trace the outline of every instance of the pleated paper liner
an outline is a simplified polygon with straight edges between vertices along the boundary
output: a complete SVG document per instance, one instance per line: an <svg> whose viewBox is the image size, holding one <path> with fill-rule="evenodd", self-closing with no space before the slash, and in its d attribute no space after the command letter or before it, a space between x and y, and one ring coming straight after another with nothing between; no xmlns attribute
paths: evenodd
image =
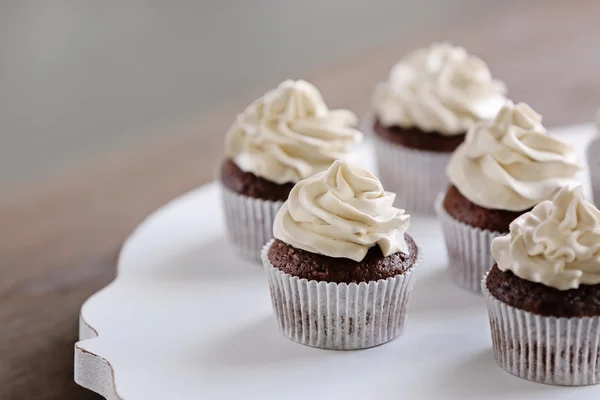
<svg viewBox="0 0 600 400"><path fill-rule="evenodd" d="M283 203L282 201L273 201L258 199L236 193L231 190L224 185L221 185L222 198L225 215L227 234L239 254L245 258L256 262L260 262L261 256L261 250L266 243L273 238L273 223L276 215Z"/></svg>
<svg viewBox="0 0 600 400"><path fill-rule="evenodd" d="M477 294L481 294L481 279L491 268L496 263L491 253L491 243L494 238L505 235L506 233L495 232L474 227L454 219L445 209L443 204L444 194L440 193L436 201L436 212L441 223L449 258L448 270L452 281L462 288Z"/></svg>
<svg viewBox="0 0 600 400"><path fill-rule="evenodd" d="M274 241L270 241L263 249L262 260L269 283L273 307L280 330L286 337L301 344L324 349L341 350L352 350L369 348L383 344L399 336L403 328L407 306L414 280L414 271L420 261L420 248L419 258L413 266L403 274L384 280L348 284L309 280L289 275L274 267L268 259L268 251Z"/></svg>
<svg viewBox="0 0 600 400"><path fill-rule="evenodd" d="M361 129L372 137L374 141L378 175L385 189L396 193L396 206L406 210L410 213L435 214L434 205L437 195L441 192L446 190L449 185L449 181L446 174L446 168L450 160L451 153L442 153L413 149L402 146L382 138L373 131L374 116L367 115L361 123Z"/></svg>
<svg viewBox="0 0 600 400"><path fill-rule="evenodd" d="M511 374L527 380L546 384L566 386L580 386L600 383L600 316L577 318L562 318L542 316L512 307L500 301L489 292L486 282L487 273L481 282L482 290L487 303L495 358L500 366Z"/></svg>

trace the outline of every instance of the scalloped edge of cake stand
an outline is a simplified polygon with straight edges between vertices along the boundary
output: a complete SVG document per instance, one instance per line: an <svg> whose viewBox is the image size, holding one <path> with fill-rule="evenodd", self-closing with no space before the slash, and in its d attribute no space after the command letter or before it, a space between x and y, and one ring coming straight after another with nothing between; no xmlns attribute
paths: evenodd
<svg viewBox="0 0 600 400"><path fill-rule="evenodd" d="M74 380L77 384L102 396L109 400L123 400L123 398L118 394L115 381L115 374L114 369L109 361L100 356L82 348L79 343L99 336L98 331L84 320L80 313L79 320L79 340L75 345L74 368Z"/></svg>

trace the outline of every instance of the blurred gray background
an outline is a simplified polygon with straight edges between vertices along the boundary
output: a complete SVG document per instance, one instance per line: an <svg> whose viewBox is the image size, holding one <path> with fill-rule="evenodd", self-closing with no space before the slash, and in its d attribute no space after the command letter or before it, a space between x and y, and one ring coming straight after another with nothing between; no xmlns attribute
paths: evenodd
<svg viewBox="0 0 600 400"><path fill-rule="evenodd" d="M426 29L451 20L471 20L500 0L365 0L147 1L102 1L48 0L44 1L0 1L0 190L42 179L48 174L96 159L159 133L162 126L210 111L237 92L269 80L300 76L398 39L415 28Z"/></svg>

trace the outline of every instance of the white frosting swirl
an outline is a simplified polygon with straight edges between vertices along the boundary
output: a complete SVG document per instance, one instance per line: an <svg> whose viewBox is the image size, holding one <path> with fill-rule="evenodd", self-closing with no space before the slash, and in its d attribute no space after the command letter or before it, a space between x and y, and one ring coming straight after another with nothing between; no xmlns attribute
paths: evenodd
<svg viewBox="0 0 600 400"><path fill-rule="evenodd" d="M255 101L240 114L227 132L226 145L226 152L242 170L277 183L296 182L328 168L334 160L347 158L350 147L362 139L362 133L355 129L358 123L356 115L347 110L329 110L317 88L305 81L286 80L276 88Z"/></svg>
<svg viewBox="0 0 600 400"><path fill-rule="evenodd" d="M447 170L450 180L465 197L481 207L513 211L524 211L545 200L551 199L564 185L577 182L576 175L581 168L576 154L570 146L548 135L541 122L542 117L523 102L516 105L508 101L493 122L481 122L468 131L465 142L458 147L452 157Z"/></svg>
<svg viewBox="0 0 600 400"><path fill-rule="evenodd" d="M464 48L442 43L414 51L394 66L387 82L380 83L376 88L373 100L374 108L379 121L386 126L416 127L427 132L433 131L447 135L455 135L465 133L474 123L494 118L506 100L504 95L506 91L505 86L502 82L493 79L487 65L479 58L468 54Z"/></svg>
<svg viewBox="0 0 600 400"><path fill-rule="evenodd" d="M590 285L600 284L600 211L593 205L584 199L581 186L567 186L560 190L554 199L545 201L536 206L532 211L517 218L510 226L510 233L506 236L494 239L492 243L492 253L501 271L511 270L518 277L561 290L578 288L581 284Z"/></svg>
<svg viewBox="0 0 600 400"><path fill-rule="evenodd" d="M395 194L384 191L380 182L374 175L363 169L337 160L329 169L297 183L292 190L289 197L276 216L274 223L274 237L296 248L336 258L348 258L360 262L372 246L379 245L384 256L408 251L404 235L409 225L409 216L402 210L393 207Z"/></svg>

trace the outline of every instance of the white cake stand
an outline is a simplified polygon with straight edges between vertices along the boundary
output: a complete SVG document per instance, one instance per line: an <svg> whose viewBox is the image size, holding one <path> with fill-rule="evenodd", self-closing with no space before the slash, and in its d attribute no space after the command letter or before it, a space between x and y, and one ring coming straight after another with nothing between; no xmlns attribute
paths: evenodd
<svg viewBox="0 0 600 400"><path fill-rule="evenodd" d="M347 352L326 351L302 346L285 338L278 332L271 306L268 288L260 267L241 260L232 250L225 237L218 190L215 184L209 184L191 192L162 207L137 228L124 245L119 259L117 279L86 302L81 310L80 341L75 346L75 381L109 399L143 400L162 399L348 399L600 399L600 387L564 388L536 384L513 377L497 366L493 356L486 309L482 298L460 290L451 284L445 272L446 256L440 227L433 217L413 216L409 232L422 247L424 256L411 302L403 335L395 341L373 349ZM583 153L593 131L592 126L578 126L555 131ZM372 156L365 150L362 163L372 167ZM587 183L587 172L583 172L582 180Z"/></svg>

